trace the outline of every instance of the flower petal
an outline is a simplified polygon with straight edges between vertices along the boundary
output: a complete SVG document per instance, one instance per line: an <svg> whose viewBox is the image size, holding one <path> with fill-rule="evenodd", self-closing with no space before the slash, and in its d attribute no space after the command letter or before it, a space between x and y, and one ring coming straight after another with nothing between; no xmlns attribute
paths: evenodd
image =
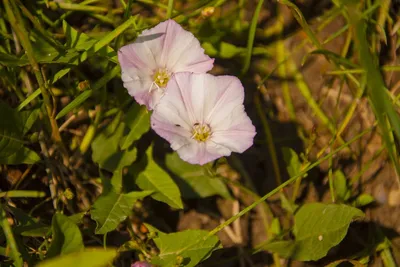
<svg viewBox="0 0 400 267"><path fill-rule="evenodd" d="M171 148L177 151L181 158L189 163L202 165L223 156L227 156L234 152L243 152L253 144L253 139L256 133L255 128L244 110L243 102L244 94L240 81L234 77L226 76L217 77L207 74L177 73L167 86L167 90L162 100L156 108L152 115L152 127L156 133L171 143ZM211 137L203 142L195 140L192 135L194 123L208 124L211 129Z"/></svg>
<svg viewBox="0 0 400 267"><path fill-rule="evenodd" d="M127 88L130 95L134 97L138 103L146 105L148 109L153 109L164 94L164 88L159 88L153 83L154 73L160 69L166 69L171 73L187 71L194 72L205 72L211 69L213 65L213 60L204 54L204 49L202 49L198 40L189 32L184 30L179 24L172 20L167 20L148 30L144 30L134 43L122 47L118 52L118 57L122 71L122 79L124 83L124 87Z"/></svg>
<svg viewBox="0 0 400 267"><path fill-rule="evenodd" d="M163 46L163 50L161 64L174 73L183 72L204 73L212 69L214 61L215 60L204 54L204 50L201 46L200 43L194 35L188 31L184 30L180 25L173 20L169 20L165 21L167 29Z"/></svg>
<svg viewBox="0 0 400 267"><path fill-rule="evenodd" d="M192 139L189 143L183 146L176 150L178 154L183 160L192 164L196 164L203 165L209 162L219 158L225 155L230 155L231 152L229 150L211 143L205 142L200 143Z"/></svg>
<svg viewBox="0 0 400 267"><path fill-rule="evenodd" d="M230 123L229 128L227 123L223 123L224 127L220 127L212 133L211 141L224 147L234 152L242 153L250 147L252 146L254 137L256 133L255 127L253 125L251 121L245 112L243 106L237 106L231 113L231 118L224 120ZM226 128L221 130L221 128Z"/></svg>

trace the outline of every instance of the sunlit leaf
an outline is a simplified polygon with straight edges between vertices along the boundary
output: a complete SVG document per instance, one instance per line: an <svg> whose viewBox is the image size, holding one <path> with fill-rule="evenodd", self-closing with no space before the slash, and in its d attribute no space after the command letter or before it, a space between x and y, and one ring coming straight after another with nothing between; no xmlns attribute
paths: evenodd
<svg viewBox="0 0 400 267"><path fill-rule="evenodd" d="M339 200L343 202L349 199L351 195L351 191L348 187L347 185L347 181L345 176L341 170L337 170L334 174L333 185L335 190L336 196Z"/></svg>
<svg viewBox="0 0 400 267"><path fill-rule="evenodd" d="M279 253L281 256L302 261L318 260L326 255L330 249L340 243L345 236L349 226L353 220L364 216L362 211L350 206L333 204L311 203L301 207L295 215L295 219L293 232L295 237L295 241L274 241L264 247L269 251Z"/></svg>
<svg viewBox="0 0 400 267"><path fill-rule="evenodd" d="M297 175L301 172L301 163L297 154L293 149L285 147L283 147L282 150L284 160L286 164L286 168L290 177L293 177Z"/></svg>
<svg viewBox="0 0 400 267"><path fill-rule="evenodd" d="M52 225L52 229L53 237L51 245L47 254L48 258L80 251L84 249L83 241L81 233L77 225L66 216L60 213L53 214Z"/></svg>
<svg viewBox="0 0 400 267"><path fill-rule="evenodd" d="M140 137L150 129L150 112L143 106L135 105L127 112L125 120L126 126L130 129L129 133L125 139L121 148L121 149L125 150L131 146L133 142L137 141Z"/></svg>
<svg viewBox="0 0 400 267"><path fill-rule="evenodd" d="M130 150L120 151L119 144L124 132L125 124L121 122L118 124L117 129L113 132L106 129L99 133L92 143L92 158L94 162L98 163L100 167L107 170L111 172L115 170L120 169L133 163L136 159L136 148L131 148Z"/></svg>
<svg viewBox="0 0 400 267"><path fill-rule="evenodd" d="M183 207L181 196L179 189L170 176L160 167L157 164L154 160L152 154L152 147L149 147L146 153L147 157L147 165L144 171L139 174L135 182L143 190L153 190L152 198L159 201L163 202L169 205L174 208L182 209Z"/></svg>
<svg viewBox="0 0 400 267"><path fill-rule="evenodd" d="M166 166L171 172L175 174L175 179L181 191L184 198L202 198L211 196L215 195L219 195L226 198L231 198L230 194L225 184L219 179L215 177L212 177L210 173L206 171L206 166L193 165L181 160L177 153L173 153L166 156Z"/></svg>
<svg viewBox="0 0 400 267"><path fill-rule="evenodd" d="M63 24L63 29L67 40L66 47L70 48L74 48L79 51L82 50L87 50L93 46L97 41L96 39L92 39L87 35L85 33L76 31L73 27L71 27L64 19Z"/></svg>
<svg viewBox="0 0 400 267"><path fill-rule="evenodd" d="M91 216L93 220L95 220L97 224L96 230L96 234L104 234L115 229L119 223L126 219L127 216L131 214L132 207L136 200L141 199L151 194L153 191L132 192L125 194L119 194L112 190L105 195L101 195L92 206Z"/></svg>
<svg viewBox="0 0 400 267"><path fill-rule="evenodd" d="M106 249L108 250L100 249L87 249L84 251L65 255L41 262L36 266L41 267L57 267L64 266L85 267L103 267L108 266L117 255L117 251L113 249Z"/></svg>
<svg viewBox="0 0 400 267"><path fill-rule="evenodd" d="M196 266L199 262L208 258L214 250L221 248L218 237L212 236L206 239L208 232L203 230L187 230L185 231L168 234L158 233L158 237L153 239L160 251L159 255L152 259L152 263L158 266L174 266L177 262L178 256L182 257L182 261L185 267L191 267Z"/></svg>

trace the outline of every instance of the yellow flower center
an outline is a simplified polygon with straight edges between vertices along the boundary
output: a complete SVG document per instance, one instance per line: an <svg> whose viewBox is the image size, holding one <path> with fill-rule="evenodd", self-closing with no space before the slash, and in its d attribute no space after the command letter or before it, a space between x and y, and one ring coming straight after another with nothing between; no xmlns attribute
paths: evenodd
<svg viewBox="0 0 400 267"><path fill-rule="evenodd" d="M155 73L153 77L154 83L155 83L161 88L165 88L168 83L168 82L170 79L170 74L167 69L163 68L164 69L158 69Z"/></svg>
<svg viewBox="0 0 400 267"><path fill-rule="evenodd" d="M206 124L195 123L193 126L192 131L192 138L198 141L199 142L204 142L208 140L212 133L211 130L211 128Z"/></svg>

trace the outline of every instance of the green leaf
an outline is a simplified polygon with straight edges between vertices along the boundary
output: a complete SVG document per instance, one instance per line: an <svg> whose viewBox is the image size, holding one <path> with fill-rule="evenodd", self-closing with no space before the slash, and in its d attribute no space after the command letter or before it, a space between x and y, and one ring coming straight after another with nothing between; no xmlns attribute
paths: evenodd
<svg viewBox="0 0 400 267"><path fill-rule="evenodd" d="M152 190L155 192L152 196L153 199L163 202L174 208L182 209L183 207L181 196L179 189L172 179L162 168L157 165L152 156L152 147L150 146L146 152L147 158L147 165L143 172L139 174L135 182L143 190Z"/></svg>
<svg viewBox="0 0 400 267"><path fill-rule="evenodd" d="M179 257L183 258L183 263L185 267L191 267L196 265L210 256L213 251L221 247L217 236L212 236L206 239L208 232L203 230L187 230L185 231L168 234L158 233L158 237L153 239L160 251L159 256L152 259L152 264L159 266L175 266Z"/></svg>
<svg viewBox="0 0 400 267"><path fill-rule="evenodd" d="M31 111L21 111L20 114L21 122L23 125L23 135L25 135L31 128L38 118L40 113L40 109L38 108Z"/></svg>
<svg viewBox="0 0 400 267"><path fill-rule="evenodd" d="M244 51L246 51L246 49L245 48L241 48L229 43L225 42L221 42L220 45L219 57L227 59L232 58L238 55Z"/></svg>
<svg viewBox="0 0 400 267"><path fill-rule="evenodd" d="M23 146L25 142L22 140L25 129L29 126L24 121L23 115L22 115L4 103L0 101L0 114L7 114L7 119L0 120L0 164L19 164L23 163L32 164L40 160L40 157L33 151Z"/></svg>
<svg viewBox="0 0 400 267"><path fill-rule="evenodd" d="M132 148L129 150L121 151L119 148L119 144L124 132L125 127L125 123L119 123L116 130L109 129L115 126L110 125L97 136L92 143L92 160L97 163L102 168L112 172L116 170L132 164L136 160L136 156L137 152L136 148Z"/></svg>
<svg viewBox="0 0 400 267"><path fill-rule="evenodd" d="M294 214L298 207L294 202L286 198L286 196L282 193L280 194L281 204L282 208L283 208L288 212L291 214Z"/></svg>
<svg viewBox="0 0 400 267"><path fill-rule="evenodd" d="M348 187L347 185L347 181L345 176L341 170L338 170L334 172L334 176L333 185L336 193L336 197L341 201L343 202L347 201L350 197L351 195L351 191Z"/></svg>
<svg viewBox="0 0 400 267"><path fill-rule="evenodd" d="M363 207L369 204L370 204L375 201L374 197L369 194L366 194L364 193L362 194L356 198L356 199L352 204L353 206L358 207Z"/></svg>
<svg viewBox="0 0 400 267"><path fill-rule="evenodd" d="M296 214L293 232L294 232L296 243L296 248L293 255L291 257L294 259L304 261L317 260L325 256L331 248L337 245L345 236L351 222L355 219L364 216L362 211L352 207L344 205L316 203L303 205Z"/></svg>
<svg viewBox="0 0 400 267"><path fill-rule="evenodd" d="M52 228L53 238L51 245L47 254L47 257L54 257L58 255L62 255L80 251L84 249L83 241L81 233L79 229L73 221L72 221L66 216L60 213L53 214L52 224Z"/></svg>
<svg viewBox="0 0 400 267"><path fill-rule="evenodd" d="M16 56L10 54L0 53L0 64L5 66L7 67L11 67L24 66L29 65L29 62L27 58L23 59L20 58Z"/></svg>
<svg viewBox="0 0 400 267"><path fill-rule="evenodd" d="M303 205L296 214L294 220L294 227L293 232L296 240L274 241L264 246L264 249L278 254L283 257L301 261L318 260L325 256L331 248L337 245L346 235L349 225L353 220L364 216L362 211L350 206L333 204L312 203Z"/></svg>
<svg viewBox="0 0 400 267"><path fill-rule="evenodd" d="M270 252L279 254L281 257L286 258L292 258L295 253L296 245L295 241L291 240L285 240L281 241L274 241L269 243L262 247L264 249Z"/></svg>
<svg viewBox="0 0 400 267"><path fill-rule="evenodd" d="M167 167L176 177L175 179L181 191L184 198L203 198L215 195L219 195L225 198L232 198L226 186L222 181L215 177L210 176L210 174L204 166L194 165L188 163L182 160L177 153L167 154L165 163Z"/></svg>
<svg viewBox="0 0 400 267"><path fill-rule="evenodd" d="M91 218L96 221L97 225L95 233L98 234L104 234L115 229L119 223L126 219L127 216L131 214L132 207L136 200L141 199L151 194L153 191L132 192L125 194L119 194L111 190L105 195L101 195L92 206Z"/></svg>
<svg viewBox="0 0 400 267"><path fill-rule="evenodd" d="M284 161L285 161L287 170L290 177L293 177L299 174L301 170L301 163L297 154L293 149L287 147L283 147L282 150Z"/></svg>
<svg viewBox="0 0 400 267"><path fill-rule="evenodd" d="M130 131L123 143L121 149L124 150L130 147L132 143L140 139L140 137L150 129L150 113L145 106L133 105L127 113L126 115L125 122Z"/></svg>
<svg viewBox="0 0 400 267"><path fill-rule="evenodd" d="M87 50L93 46L97 41L96 39L91 38L87 35L84 33L76 31L73 27L71 27L64 19L63 22L63 29L67 40L66 47L70 48L74 48L79 51L83 50Z"/></svg>
<svg viewBox="0 0 400 267"><path fill-rule="evenodd" d="M39 267L57 267L64 266L85 267L103 267L108 266L117 255L117 251L113 249L106 249L108 250L100 249L87 249L84 251L70 254L62 256L49 260L42 262L37 265Z"/></svg>

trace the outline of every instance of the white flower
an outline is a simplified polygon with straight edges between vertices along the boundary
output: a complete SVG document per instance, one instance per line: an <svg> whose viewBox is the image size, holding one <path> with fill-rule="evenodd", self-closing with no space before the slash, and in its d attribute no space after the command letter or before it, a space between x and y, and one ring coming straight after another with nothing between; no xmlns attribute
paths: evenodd
<svg viewBox="0 0 400 267"><path fill-rule="evenodd" d="M227 76L214 76L207 74L177 73L169 83L165 95L154 111L151 117L151 126L158 135L170 142L172 150L176 150L182 159L190 163L202 165L223 156L228 156L233 152L242 153L253 144L253 139L256 133L255 128L245 112L243 104L244 98L244 89L237 77Z"/></svg>
<svg viewBox="0 0 400 267"><path fill-rule="evenodd" d="M118 57L122 71L122 79L124 83L124 87L128 89L129 94L135 98L138 103L146 105L148 109L153 109L158 103L161 97L164 95L166 87L169 81L175 73L183 72L204 73L210 70L213 66L214 60L204 54L204 50L200 45L199 41L189 32L185 30L173 20L167 20L148 30L143 31L141 35L132 43L121 48L118 53Z"/></svg>

